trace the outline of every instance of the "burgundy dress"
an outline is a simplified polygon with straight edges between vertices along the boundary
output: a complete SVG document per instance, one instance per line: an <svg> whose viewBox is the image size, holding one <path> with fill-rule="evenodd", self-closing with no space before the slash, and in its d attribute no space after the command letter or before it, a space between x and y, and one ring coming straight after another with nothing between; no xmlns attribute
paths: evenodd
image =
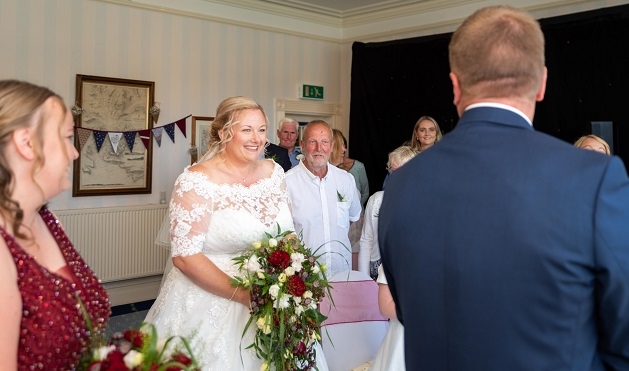
<svg viewBox="0 0 629 371"><path fill-rule="evenodd" d="M95 330L104 329L110 316L110 307L108 295L93 272L74 248L57 219L48 209L41 209L40 214L57 243L68 265L53 273L41 266L17 244L13 237L0 227L0 231L12 255L17 268L18 284L23 304L18 353L18 370L73 370L86 346L90 336L84 317L79 310L78 297L86 309Z"/></svg>

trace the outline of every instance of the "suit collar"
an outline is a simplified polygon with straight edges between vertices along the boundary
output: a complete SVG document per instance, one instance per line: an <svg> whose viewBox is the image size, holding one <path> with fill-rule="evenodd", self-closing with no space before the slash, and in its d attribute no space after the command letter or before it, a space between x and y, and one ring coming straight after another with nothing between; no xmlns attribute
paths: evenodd
<svg viewBox="0 0 629 371"><path fill-rule="evenodd" d="M486 122L522 128L524 129L533 130L532 125L520 114L510 109L501 108L497 106L488 106L484 105L478 106L474 105L466 109L460 119L457 125L466 125L467 123L478 122Z"/></svg>

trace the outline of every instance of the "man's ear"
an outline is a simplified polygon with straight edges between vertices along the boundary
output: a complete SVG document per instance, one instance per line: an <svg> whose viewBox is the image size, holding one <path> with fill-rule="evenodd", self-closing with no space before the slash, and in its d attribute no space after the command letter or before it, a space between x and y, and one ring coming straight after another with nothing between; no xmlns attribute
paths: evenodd
<svg viewBox="0 0 629 371"><path fill-rule="evenodd" d="M27 160L32 160L36 158L36 154L33 148L33 143L32 139L33 135L33 132L31 128L21 128L14 131L12 137L12 141L18 153Z"/></svg>
<svg viewBox="0 0 629 371"><path fill-rule="evenodd" d="M451 73L449 75L452 82L454 99L453 100L454 105L456 106L459 104L461 96L461 90L457 75L453 72L449 72Z"/></svg>
<svg viewBox="0 0 629 371"><path fill-rule="evenodd" d="M538 91L536 95L536 102L540 102L544 99L546 87L547 78L547 74L548 72L546 67L544 67L543 75L542 77L542 81Z"/></svg>

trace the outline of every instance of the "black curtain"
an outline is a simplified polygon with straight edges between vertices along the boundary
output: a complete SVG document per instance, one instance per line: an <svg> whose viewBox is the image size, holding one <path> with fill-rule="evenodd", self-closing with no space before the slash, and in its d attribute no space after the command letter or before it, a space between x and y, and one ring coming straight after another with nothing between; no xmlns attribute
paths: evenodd
<svg viewBox="0 0 629 371"><path fill-rule="evenodd" d="M448 45L451 33L378 43L354 43L352 60L349 146L350 156L364 162L369 179L371 193L380 190L386 174L385 168L388 153L410 138L414 124L420 116L427 115L434 117L445 134L454 128L458 119L454 105L451 84L449 78ZM629 72L629 5L615 7L539 20L546 39L546 63L549 73L545 100L538 104L533 124L536 129L571 143L582 135L591 133L591 121L612 121L614 129L614 152L629 165Z"/></svg>

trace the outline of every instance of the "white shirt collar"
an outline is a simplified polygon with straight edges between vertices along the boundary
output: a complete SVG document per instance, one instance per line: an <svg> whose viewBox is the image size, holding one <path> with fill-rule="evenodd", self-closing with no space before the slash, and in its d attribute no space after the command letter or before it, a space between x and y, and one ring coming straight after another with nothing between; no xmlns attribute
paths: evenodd
<svg viewBox="0 0 629 371"><path fill-rule="evenodd" d="M527 121L526 122L530 125L533 126L530 120L523 112L516 108L505 104L493 102L479 102L470 105L466 107L464 111L466 111L475 108L483 107L487 107L498 108L508 110L517 114Z"/></svg>

